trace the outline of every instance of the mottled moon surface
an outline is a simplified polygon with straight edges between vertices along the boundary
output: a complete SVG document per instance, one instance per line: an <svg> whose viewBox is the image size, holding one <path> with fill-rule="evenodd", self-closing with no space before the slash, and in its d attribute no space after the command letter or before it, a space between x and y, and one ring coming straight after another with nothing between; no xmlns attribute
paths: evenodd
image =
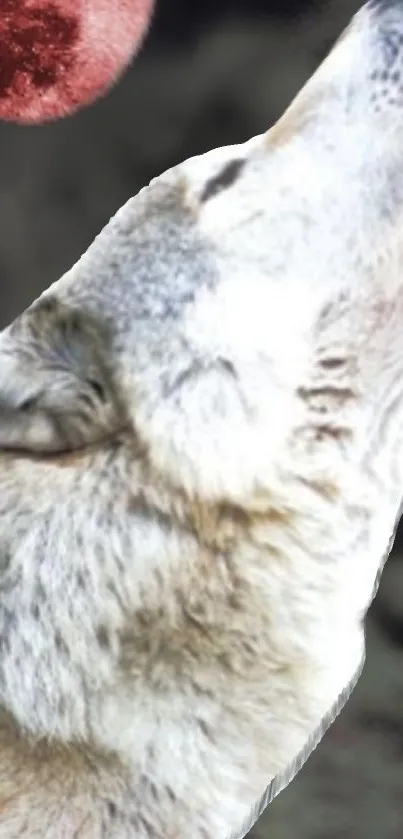
<svg viewBox="0 0 403 839"><path fill-rule="evenodd" d="M0 0L0 119L25 124L41 123L67 116L106 93L123 72L140 45L150 22L154 0Z"/></svg>

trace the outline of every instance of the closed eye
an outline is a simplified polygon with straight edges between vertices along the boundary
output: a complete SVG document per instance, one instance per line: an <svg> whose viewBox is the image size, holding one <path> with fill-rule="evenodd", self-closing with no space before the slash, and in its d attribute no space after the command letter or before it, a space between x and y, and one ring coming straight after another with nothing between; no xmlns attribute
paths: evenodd
<svg viewBox="0 0 403 839"><path fill-rule="evenodd" d="M107 400L107 396L104 388L102 384L98 380L94 379L87 379L87 383L93 391L100 401L105 403Z"/></svg>
<svg viewBox="0 0 403 839"><path fill-rule="evenodd" d="M26 398L19 404L17 408L19 412L28 413L32 411L37 407L39 396L37 393L35 396L31 396Z"/></svg>

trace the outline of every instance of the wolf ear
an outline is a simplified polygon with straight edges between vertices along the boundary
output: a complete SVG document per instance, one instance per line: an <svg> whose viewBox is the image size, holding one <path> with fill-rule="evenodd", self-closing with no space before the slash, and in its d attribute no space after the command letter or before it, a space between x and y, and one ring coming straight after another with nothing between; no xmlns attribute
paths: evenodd
<svg viewBox="0 0 403 839"><path fill-rule="evenodd" d="M0 338L0 448L24 450L39 453L61 452L89 445L109 436L122 425L122 413L117 404L117 398L106 363L106 336L102 330L80 313L65 308L52 298L45 298L25 312Z"/></svg>

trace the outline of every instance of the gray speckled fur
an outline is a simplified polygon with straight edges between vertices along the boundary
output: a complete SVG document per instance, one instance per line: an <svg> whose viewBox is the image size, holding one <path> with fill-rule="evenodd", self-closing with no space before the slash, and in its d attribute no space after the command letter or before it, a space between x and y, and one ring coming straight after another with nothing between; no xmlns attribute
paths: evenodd
<svg viewBox="0 0 403 839"><path fill-rule="evenodd" d="M393 97L377 92L372 68L388 58L383 42L387 20L367 5L287 113L271 131L241 146L214 150L165 173L119 211L76 265L0 335L0 826L3 839L221 839L246 830L263 806L289 782L349 695L361 670L365 648L363 620L372 600L401 501L403 449L402 406L403 241L400 232L403 201L402 114ZM403 27L403 5L392 27Z"/></svg>

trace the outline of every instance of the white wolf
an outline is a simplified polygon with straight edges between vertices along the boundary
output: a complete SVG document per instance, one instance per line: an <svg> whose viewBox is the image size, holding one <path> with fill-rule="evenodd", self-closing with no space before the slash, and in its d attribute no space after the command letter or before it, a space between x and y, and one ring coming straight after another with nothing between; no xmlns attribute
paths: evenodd
<svg viewBox="0 0 403 839"><path fill-rule="evenodd" d="M0 828L3 839L218 839L243 834L270 799L291 779L341 707L358 678L364 658L364 622L400 511L403 471L403 0L368 3L287 113L271 131L242 145L218 149L163 174L120 210L76 265L0 335Z"/></svg>

